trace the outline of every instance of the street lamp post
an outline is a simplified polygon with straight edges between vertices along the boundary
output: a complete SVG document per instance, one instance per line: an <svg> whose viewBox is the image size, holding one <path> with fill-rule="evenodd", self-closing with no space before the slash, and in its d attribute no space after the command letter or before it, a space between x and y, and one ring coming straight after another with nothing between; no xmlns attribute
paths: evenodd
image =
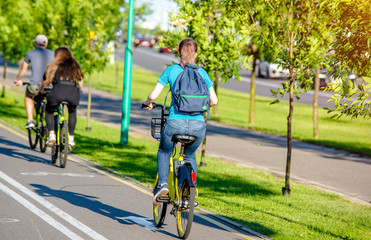
<svg viewBox="0 0 371 240"><path fill-rule="evenodd" d="M122 109L121 126L121 136L120 145L127 145L128 143L129 128L130 116L131 94L131 87L132 65L132 36L133 26L134 4L134 0L130 0L129 3L128 27L127 36L127 42L125 52L124 80L123 87Z"/></svg>

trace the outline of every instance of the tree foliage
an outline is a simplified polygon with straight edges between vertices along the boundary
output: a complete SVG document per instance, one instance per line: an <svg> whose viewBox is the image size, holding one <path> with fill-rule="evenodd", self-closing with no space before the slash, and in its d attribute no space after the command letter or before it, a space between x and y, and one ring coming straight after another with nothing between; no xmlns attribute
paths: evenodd
<svg viewBox="0 0 371 240"><path fill-rule="evenodd" d="M332 83L325 89L335 93L331 99L335 105L335 109L329 110L329 112L334 113L333 117L340 117L344 115L352 117L363 117L367 119L371 119L371 77L371 2L368 0L356 0L352 1L344 0L325 0L325 3L334 16L335 22L335 40L332 46L335 53L334 58L335 66L331 73L336 77L341 77L342 81ZM362 83L352 82L346 79L346 73L353 72L359 77L363 79Z"/></svg>
<svg viewBox="0 0 371 240"><path fill-rule="evenodd" d="M240 26L231 13L234 6L233 1L221 1L217 0L207 1L196 1L176 0L180 8L178 13L173 13L169 16L174 30L170 31L159 43L163 46L169 46L172 48L176 48L182 38L191 38L195 40L199 43L199 49L197 59L197 65L202 66L208 73L211 78L217 86L218 81L227 82L232 78L240 80L239 70L248 64L247 58L241 58L241 51L246 44L246 38L240 34L239 30ZM174 53L177 55L177 51Z"/></svg>

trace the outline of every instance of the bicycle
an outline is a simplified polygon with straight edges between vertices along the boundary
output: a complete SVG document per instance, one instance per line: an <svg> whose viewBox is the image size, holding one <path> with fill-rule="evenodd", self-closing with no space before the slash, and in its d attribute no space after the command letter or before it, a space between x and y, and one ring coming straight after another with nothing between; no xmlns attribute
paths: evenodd
<svg viewBox="0 0 371 240"><path fill-rule="evenodd" d="M169 194L159 196L156 200L162 204L158 205L153 204L153 215L156 227L160 228L164 222L168 204L173 206L170 214L176 217L177 231L180 238L185 239L189 236L192 224L193 223L194 209L199 204L195 201L196 193L196 173L190 163L183 161L185 146L193 144L198 139L194 136L177 134L172 137L172 141L174 142L174 148L173 153L170 159L170 165L168 183ZM163 105L152 103L154 108L161 107L161 118L151 118L151 134L153 138L159 140L161 136L161 132L167 119L168 113ZM175 159L176 153L176 147L177 143L180 143L180 150L178 160ZM156 179L153 185L153 191L156 187L158 182L158 173ZM143 104L142 108L146 106Z"/></svg>
<svg viewBox="0 0 371 240"><path fill-rule="evenodd" d="M31 149L35 149L37 145L38 141L39 142L40 150L41 152L45 152L47 147L46 144L46 136L48 135L46 125L45 118L46 96L45 94L38 94L38 95L34 97L35 112L36 114L34 120L35 118L35 126L31 128L28 128L28 136L30 147ZM23 85L27 85L30 83L28 82L23 82Z"/></svg>
<svg viewBox="0 0 371 240"><path fill-rule="evenodd" d="M60 168L65 168L66 167L69 144L68 122L64 115L65 109L67 109L67 106L68 102L62 101L58 107L56 112L54 114L55 123L56 141L51 148L51 158L52 164L55 164L59 156Z"/></svg>

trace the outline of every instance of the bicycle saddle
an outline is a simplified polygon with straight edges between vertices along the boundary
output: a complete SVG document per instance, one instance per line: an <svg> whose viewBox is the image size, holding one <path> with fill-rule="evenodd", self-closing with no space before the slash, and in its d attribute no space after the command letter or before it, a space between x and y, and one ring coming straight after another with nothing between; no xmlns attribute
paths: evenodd
<svg viewBox="0 0 371 240"><path fill-rule="evenodd" d="M184 143L188 145L189 143L189 145L193 143L197 140L197 137L189 135L183 135L177 134L172 136L172 141L175 142L179 142Z"/></svg>

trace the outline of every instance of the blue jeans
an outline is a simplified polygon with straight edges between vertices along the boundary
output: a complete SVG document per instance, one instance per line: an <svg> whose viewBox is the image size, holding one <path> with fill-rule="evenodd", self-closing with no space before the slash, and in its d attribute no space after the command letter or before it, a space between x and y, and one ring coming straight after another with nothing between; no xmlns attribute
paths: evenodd
<svg viewBox="0 0 371 240"><path fill-rule="evenodd" d="M199 146L202 142L205 136L206 127L205 126L205 122L197 120L183 119L169 119L162 130L160 143L158 151L157 159L157 163L159 179L158 185L168 183L168 179L170 163L170 158L172 154L174 144L171 140L172 136L176 134L189 135L196 136L198 140L191 145L186 147L184 151L185 155L183 160L190 162L196 173L197 172L196 151Z"/></svg>

